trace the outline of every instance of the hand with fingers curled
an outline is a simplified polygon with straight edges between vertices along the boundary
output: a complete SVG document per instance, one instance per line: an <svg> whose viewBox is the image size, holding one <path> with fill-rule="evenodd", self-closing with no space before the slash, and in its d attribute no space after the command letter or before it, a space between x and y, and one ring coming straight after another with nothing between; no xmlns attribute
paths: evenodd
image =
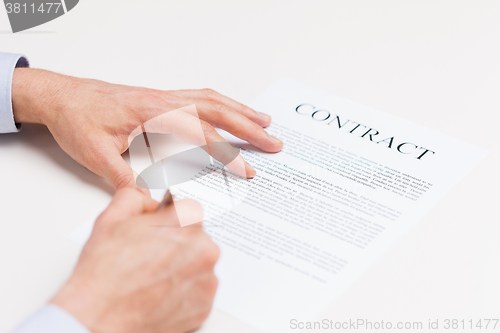
<svg viewBox="0 0 500 333"><path fill-rule="evenodd" d="M210 89L166 91L113 84L97 80L76 78L38 69L16 68L12 79L12 100L15 122L20 123L38 123L45 124L63 150L78 162L93 172L103 177L116 189L128 186L136 186L134 173L121 156L128 148L133 137L139 135L138 129L154 132L172 134L190 143L206 147L207 152L219 160L227 156L237 155L236 160L227 167L242 177L253 178L257 172L240 155L212 148L216 143L227 142L214 128L220 128L266 152L279 152L284 144L278 139L270 135L263 129L271 123L270 116L256 111Z"/></svg>
<svg viewBox="0 0 500 333"><path fill-rule="evenodd" d="M132 188L123 188L116 193L110 205L97 220L90 238L83 250L71 278L50 302L70 313L93 333L149 333L160 332L179 333L190 332L199 327L209 314L218 283L213 268L219 256L219 249L201 228L202 210L200 205L193 200L185 199L158 210L158 203L146 195ZM179 215L198 223L181 228L178 219Z"/></svg>

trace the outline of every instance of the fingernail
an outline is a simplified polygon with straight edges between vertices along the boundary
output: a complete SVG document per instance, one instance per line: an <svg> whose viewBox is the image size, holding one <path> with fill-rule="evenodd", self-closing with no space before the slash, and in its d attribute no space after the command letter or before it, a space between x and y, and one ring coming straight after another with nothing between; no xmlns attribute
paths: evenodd
<svg viewBox="0 0 500 333"><path fill-rule="evenodd" d="M255 169L246 161L245 162L247 179L253 179L255 177L256 173Z"/></svg>
<svg viewBox="0 0 500 333"><path fill-rule="evenodd" d="M279 139L271 135L269 135L272 140L276 143L282 145L283 145L283 142Z"/></svg>
<svg viewBox="0 0 500 333"><path fill-rule="evenodd" d="M271 121L271 116L267 114L261 112L257 112L257 113L261 119L265 120L266 121Z"/></svg>

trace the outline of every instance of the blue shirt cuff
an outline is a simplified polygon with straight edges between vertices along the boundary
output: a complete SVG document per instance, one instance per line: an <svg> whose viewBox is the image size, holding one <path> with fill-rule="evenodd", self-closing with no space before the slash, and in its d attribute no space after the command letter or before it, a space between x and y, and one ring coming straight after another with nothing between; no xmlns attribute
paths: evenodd
<svg viewBox="0 0 500 333"><path fill-rule="evenodd" d="M21 324L18 328L14 329L11 333L92 333L75 318L63 309L53 304L47 304Z"/></svg>
<svg viewBox="0 0 500 333"><path fill-rule="evenodd" d="M16 124L14 120L12 101L12 80L15 67L30 67L27 58L20 54L0 53L0 133L7 133L18 132L20 128L20 125Z"/></svg>

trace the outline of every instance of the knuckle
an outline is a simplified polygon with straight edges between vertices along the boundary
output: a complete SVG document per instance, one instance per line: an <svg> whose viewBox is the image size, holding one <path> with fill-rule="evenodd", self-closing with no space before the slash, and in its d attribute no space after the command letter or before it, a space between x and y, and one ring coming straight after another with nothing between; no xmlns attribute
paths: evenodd
<svg viewBox="0 0 500 333"><path fill-rule="evenodd" d="M200 123L203 133L205 136L206 137L211 135L214 134L215 131L214 127L207 122L202 120L200 120Z"/></svg>
<svg viewBox="0 0 500 333"><path fill-rule="evenodd" d="M115 176L115 177L112 182L113 187L116 189L121 189L126 187L132 183L133 185L134 181L133 177L131 174L127 173L122 173Z"/></svg>
<svg viewBox="0 0 500 333"><path fill-rule="evenodd" d="M213 102L212 105L213 109L218 113L223 114L223 115L229 113L230 111L226 106L221 103L217 102Z"/></svg>
<svg viewBox="0 0 500 333"><path fill-rule="evenodd" d="M223 122L225 118L229 116L229 114L233 112L233 111L229 109L224 105L222 103L214 102L213 104L212 102L212 107L215 112L214 117L214 124L217 128Z"/></svg>
<svg viewBox="0 0 500 333"><path fill-rule="evenodd" d="M203 254L201 258L203 262L212 266L217 262L220 256L220 250L218 246L207 236L208 240L204 246L203 247Z"/></svg>
<svg viewBox="0 0 500 333"><path fill-rule="evenodd" d="M209 88L204 88L206 89L202 89L202 91L206 98L213 100L213 99L217 99L219 95L217 92Z"/></svg>

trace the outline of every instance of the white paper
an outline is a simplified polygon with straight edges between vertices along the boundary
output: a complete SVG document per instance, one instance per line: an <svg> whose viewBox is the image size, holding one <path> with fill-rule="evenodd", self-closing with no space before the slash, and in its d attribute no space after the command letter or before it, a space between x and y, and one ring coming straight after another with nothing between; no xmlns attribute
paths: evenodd
<svg viewBox="0 0 500 333"><path fill-rule="evenodd" d="M287 332L292 318L304 321L313 317L361 274L436 202L486 156L486 152L468 144L345 99L290 80L281 80L259 97L252 107L273 116L273 124L267 131L284 141L284 150L277 154L262 153L229 135L225 136L241 145L243 156L258 170L255 179L248 181L232 177L224 178L219 171L171 189L179 197L194 197L203 204L206 216L205 229L221 248L221 258L215 269L220 281L215 303L216 307L266 332ZM70 236L81 243L89 233L93 223L87 223ZM222 200L220 192L226 192Z"/></svg>

